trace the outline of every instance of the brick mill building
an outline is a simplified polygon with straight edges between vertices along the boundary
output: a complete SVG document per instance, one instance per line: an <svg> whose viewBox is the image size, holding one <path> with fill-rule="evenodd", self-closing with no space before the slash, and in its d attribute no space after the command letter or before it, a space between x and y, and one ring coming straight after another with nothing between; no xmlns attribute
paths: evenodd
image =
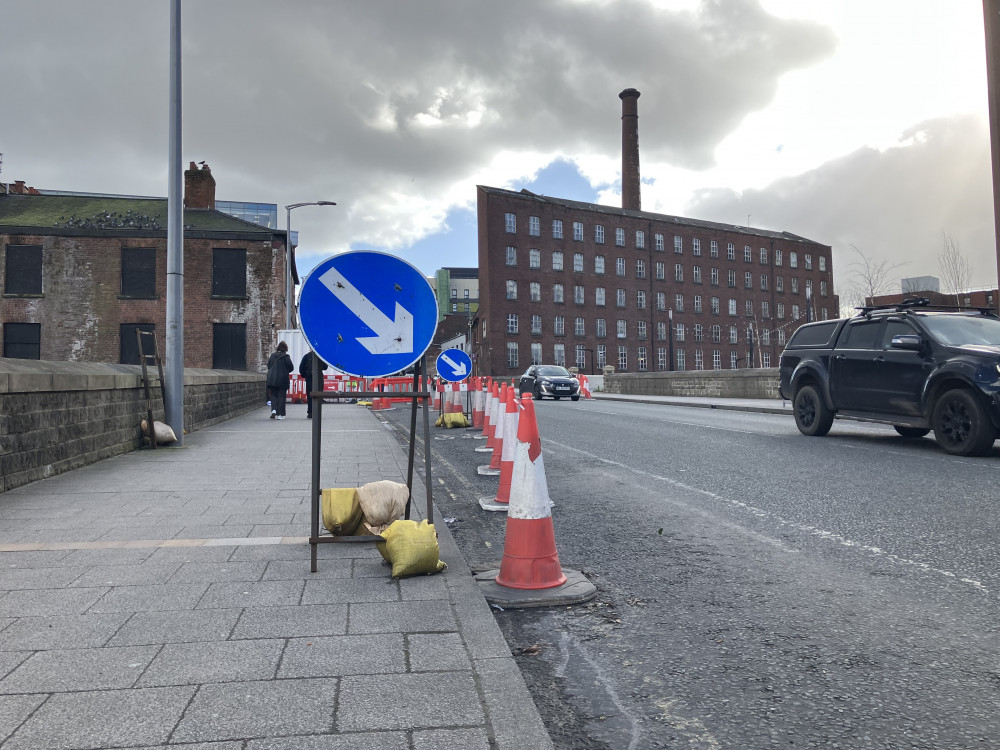
<svg viewBox="0 0 1000 750"><path fill-rule="evenodd" d="M4 357L65 361L119 363L138 363L136 329L155 331L161 357L165 350L167 251L167 199L41 192L16 183L0 195L0 351ZM276 330L284 324L285 232L240 219L216 210L214 179L209 168L192 165L185 171L184 226L184 363L186 367L262 371L274 346Z"/></svg>
<svg viewBox="0 0 1000 750"><path fill-rule="evenodd" d="M480 305L473 345L478 374L517 375L534 363L574 365L582 372L599 372L607 364L619 372L774 367L789 335L808 319L837 317L840 303L833 292L831 247L790 233L736 226L642 211L640 206L637 113L638 90L628 89L620 94L623 104L623 208L617 208L483 186L478 186Z"/></svg>

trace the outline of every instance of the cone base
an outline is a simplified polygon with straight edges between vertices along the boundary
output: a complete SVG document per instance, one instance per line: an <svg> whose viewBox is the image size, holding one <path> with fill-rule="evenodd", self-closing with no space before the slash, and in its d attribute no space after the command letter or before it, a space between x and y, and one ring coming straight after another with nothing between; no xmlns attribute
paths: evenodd
<svg viewBox="0 0 1000 750"><path fill-rule="evenodd" d="M478 503L483 510L494 512L507 512L509 509L509 502L499 502L494 498L481 498Z"/></svg>
<svg viewBox="0 0 1000 750"><path fill-rule="evenodd" d="M490 570L477 575L476 580L481 592L489 603L508 609L516 609L561 606L576 604L588 601L596 596L597 588L579 571L562 568L561 571L567 581L560 586L543 589L520 589L501 586L495 581L500 570Z"/></svg>
<svg viewBox="0 0 1000 750"><path fill-rule="evenodd" d="M475 448L476 452L486 453L487 452L492 453L493 449L487 446L479 446ZM481 439L479 436L474 439Z"/></svg>
<svg viewBox="0 0 1000 750"><path fill-rule="evenodd" d="M477 473L482 476L500 476L500 468L494 469L487 465L481 465L477 467Z"/></svg>

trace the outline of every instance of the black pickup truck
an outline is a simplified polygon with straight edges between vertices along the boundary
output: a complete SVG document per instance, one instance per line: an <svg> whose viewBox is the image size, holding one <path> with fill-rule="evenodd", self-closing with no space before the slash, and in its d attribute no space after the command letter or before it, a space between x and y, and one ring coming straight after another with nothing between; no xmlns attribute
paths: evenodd
<svg viewBox="0 0 1000 750"><path fill-rule="evenodd" d="M853 318L817 322L801 326L789 340L780 358L780 396L792 401L797 428L807 436L827 435L835 417L890 424L905 438L922 438L932 430L939 445L948 453L966 456L988 455L1000 431L1000 319L991 310L931 307L926 299L916 299L892 306L865 307Z"/></svg>

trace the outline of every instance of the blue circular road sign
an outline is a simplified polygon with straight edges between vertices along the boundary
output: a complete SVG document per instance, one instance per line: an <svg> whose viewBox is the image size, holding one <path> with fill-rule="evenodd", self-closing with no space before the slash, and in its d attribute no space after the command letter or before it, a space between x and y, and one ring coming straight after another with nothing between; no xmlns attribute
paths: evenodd
<svg viewBox="0 0 1000 750"><path fill-rule="evenodd" d="M436 297L427 280L414 266L394 256L372 250L340 254L324 260L313 269L303 282L299 303L299 319L302 330L309 344L321 358L332 366L351 375L375 377L389 375L407 368L422 356L432 341L437 325L438 310Z"/></svg>
<svg viewBox="0 0 1000 750"><path fill-rule="evenodd" d="M436 361L436 370L441 377L450 382L459 382L466 379L472 371L472 360L464 350L452 348L441 352Z"/></svg>

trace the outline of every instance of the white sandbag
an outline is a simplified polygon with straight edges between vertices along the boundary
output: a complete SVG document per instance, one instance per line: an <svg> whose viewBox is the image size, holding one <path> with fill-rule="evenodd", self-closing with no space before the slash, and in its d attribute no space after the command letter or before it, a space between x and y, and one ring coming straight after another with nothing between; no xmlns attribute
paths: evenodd
<svg viewBox="0 0 1000 750"><path fill-rule="evenodd" d="M373 534L377 534L404 513L409 495L409 491L406 484L385 480L381 480L363 485L358 488L358 498L364 517L364 522Z"/></svg>
<svg viewBox="0 0 1000 750"><path fill-rule="evenodd" d="M178 439L170 426L160 421L154 421L154 431L157 445L174 442ZM148 420L141 420L141 429L145 439L149 438Z"/></svg>

